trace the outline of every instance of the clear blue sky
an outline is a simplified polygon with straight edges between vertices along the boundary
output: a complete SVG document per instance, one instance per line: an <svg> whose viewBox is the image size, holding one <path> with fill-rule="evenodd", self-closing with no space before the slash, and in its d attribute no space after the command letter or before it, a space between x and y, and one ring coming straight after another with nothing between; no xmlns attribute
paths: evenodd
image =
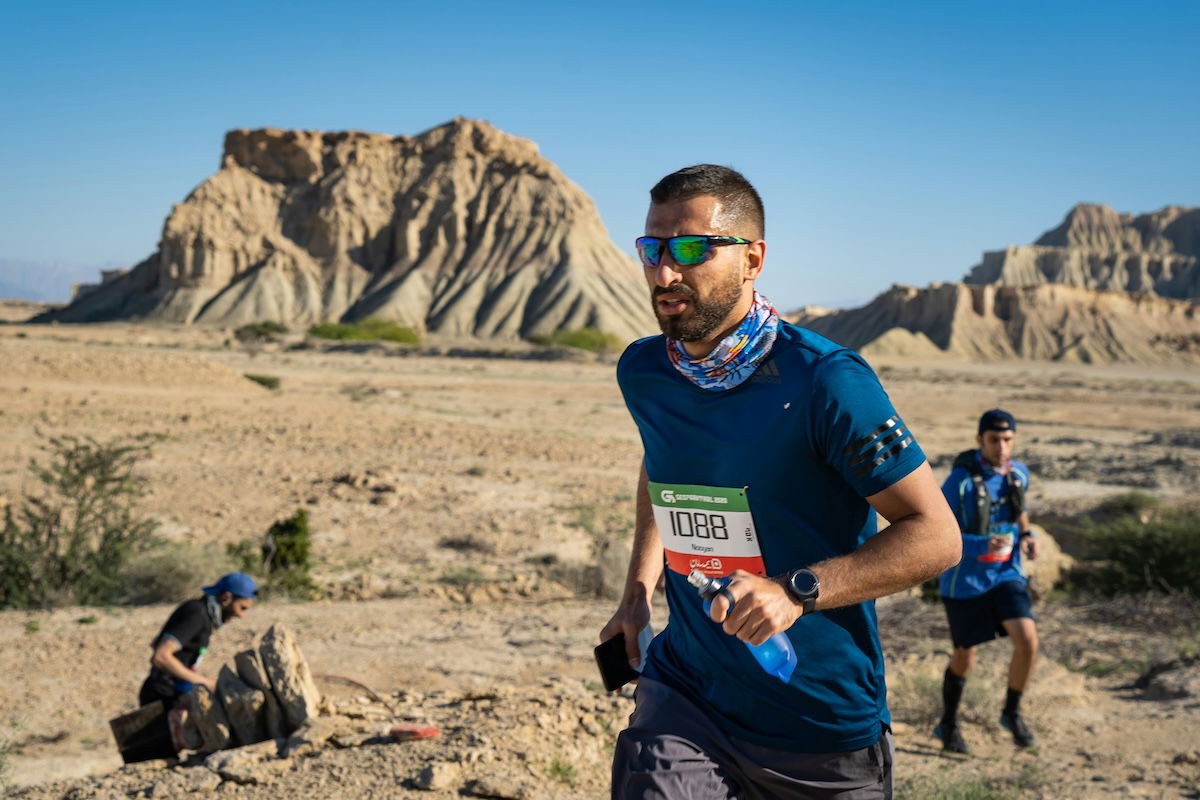
<svg viewBox="0 0 1200 800"><path fill-rule="evenodd" d="M769 253L761 288L781 307L861 304L894 282L916 284L959 279L984 250L1031 241L1079 201L1101 202L1137 214L1172 204L1200 205L1200 3L1018 2L686 2L306 2L250 2L7 2L0 16L0 258L86 264L133 263L154 251L165 214L217 168L226 129L263 126L415 134L460 115L488 120L504 131L528 138L594 198L614 240L624 248L641 232L648 187L668 171L699 160L731 164L758 185L767 205Z"/></svg>

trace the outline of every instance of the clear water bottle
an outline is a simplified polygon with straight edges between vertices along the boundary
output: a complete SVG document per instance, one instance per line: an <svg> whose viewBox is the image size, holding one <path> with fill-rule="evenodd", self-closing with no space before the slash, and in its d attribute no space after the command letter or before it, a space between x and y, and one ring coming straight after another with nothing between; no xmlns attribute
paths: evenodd
<svg viewBox="0 0 1200 800"><path fill-rule="evenodd" d="M791 641L784 632L779 632L760 645L743 642L760 665L767 673L776 677L784 682L788 682L797 664L797 657ZM727 578L711 578L694 569L687 578L689 584L697 589L701 598L704 602L704 611L709 614L712 601L729 582Z"/></svg>

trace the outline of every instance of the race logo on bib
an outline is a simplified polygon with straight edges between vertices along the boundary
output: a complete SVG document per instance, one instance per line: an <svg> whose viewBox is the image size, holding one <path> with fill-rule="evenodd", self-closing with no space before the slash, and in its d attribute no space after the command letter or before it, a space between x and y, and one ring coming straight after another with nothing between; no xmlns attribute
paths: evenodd
<svg viewBox="0 0 1200 800"><path fill-rule="evenodd" d="M745 490L691 485L675 485L650 482L648 488L655 519L666 553L668 568L685 576L695 569L711 576L724 576L739 568L760 576L767 575Z"/></svg>

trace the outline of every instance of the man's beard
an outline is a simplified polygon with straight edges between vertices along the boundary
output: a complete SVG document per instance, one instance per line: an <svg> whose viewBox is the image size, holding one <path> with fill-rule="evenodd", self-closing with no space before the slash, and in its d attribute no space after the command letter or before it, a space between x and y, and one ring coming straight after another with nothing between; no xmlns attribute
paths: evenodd
<svg viewBox="0 0 1200 800"><path fill-rule="evenodd" d="M741 299L742 281L736 273L732 273L727 283L714 287L709 297L701 298L695 289L682 283L670 288L655 287L652 293L652 307L662 332L669 338L684 342L702 342L708 340L719 331ZM667 293L678 294L687 298L691 307L681 315L659 316L656 302L659 295Z"/></svg>

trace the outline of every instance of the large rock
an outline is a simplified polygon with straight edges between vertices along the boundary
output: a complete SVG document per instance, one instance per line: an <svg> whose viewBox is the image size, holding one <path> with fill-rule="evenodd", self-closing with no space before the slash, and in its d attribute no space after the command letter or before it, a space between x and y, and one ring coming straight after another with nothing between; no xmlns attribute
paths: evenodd
<svg viewBox="0 0 1200 800"><path fill-rule="evenodd" d="M320 693L296 640L287 627L277 623L271 627L263 637L259 647L260 658L276 697L280 702L285 720L293 730L300 727L305 721L319 714Z"/></svg>
<svg viewBox="0 0 1200 800"><path fill-rule="evenodd" d="M929 357L932 345L942 354L965 359L1032 359L1083 363L1200 364L1200 304L1148 295L1095 290L1059 284L1025 286L948 284L919 288L896 285L858 309L810 314L801 310L785 317L844 346L872 356L878 343L880 354ZM910 352L899 348L905 338L909 339ZM897 328L909 333L907 337L895 333Z"/></svg>
<svg viewBox="0 0 1200 800"><path fill-rule="evenodd" d="M263 702L262 719L267 738L276 739L285 738L289 732L279 703L272 689L269 677L256 650L250 649L235 654L235 664L238 676L245 684L263 693Z"/></svg>
<svg viewBox="0 0 1200 800"><path fill-rule="evenodd" d="M266 693L245 683L227 666L223 666L219 674L217 684L217 694L225 711L237 744L246 745L257 743L272 738L268 733L266 721Z"/></svg>
<svg viewBox="0 0 1200 800"><path fill-rule="evenodd" d="M1001 251L986 252L981 262L970 271L965 280L973 284L993 283L1014 286L1022 286L1046 283L1062 283L1092 289L1150 293L1172 298L1200 300L1200 208L1170 206L1153 213L1137 216L1121 214L1103 205L1079 204L1072 209L1058 227L1045 233L1032 245L1011 246Z"/></svg>
<svg viewBox="0 0 1200 800"><path fill-rule="evenodd" d="M630 339L656 330L640 266L613 244L590 198L539 153L532 142L505 134L485 122L459 118L414 137L348 132L236 130L227 133L220 171L199 185L167 218L157 252L128 271L81 294L69 307L37 317L43 321L85 322L129 318L236 325L265 320L301 325L330 320L389 319L435 333L509 339L589 326Z"/></svg>
<svg viewBox="0 0 1200 800"><path fill-rule="evenodd" d="M198 685L187 694L189 721L199 732L203 741L203 752L212 752L229 747L232 742L230 723L218 698L203 685Z"/></svg>
<svg viewBox="0 0 1200 800"><path fill-rule="evenodd" d="M943 355L972 360L1025 359L1095 363L1200 364L1200 252L1200 208L1170 207L1137 218L1099 205L1082 204L1073 208L1061 225L1043 235L1035 244L1013 246L986 254L961 283L936 283L924 289L895 285L861 308L834 311L810 307L785 315L788 319L869 356L896 356L926 359Z"/></svg>

